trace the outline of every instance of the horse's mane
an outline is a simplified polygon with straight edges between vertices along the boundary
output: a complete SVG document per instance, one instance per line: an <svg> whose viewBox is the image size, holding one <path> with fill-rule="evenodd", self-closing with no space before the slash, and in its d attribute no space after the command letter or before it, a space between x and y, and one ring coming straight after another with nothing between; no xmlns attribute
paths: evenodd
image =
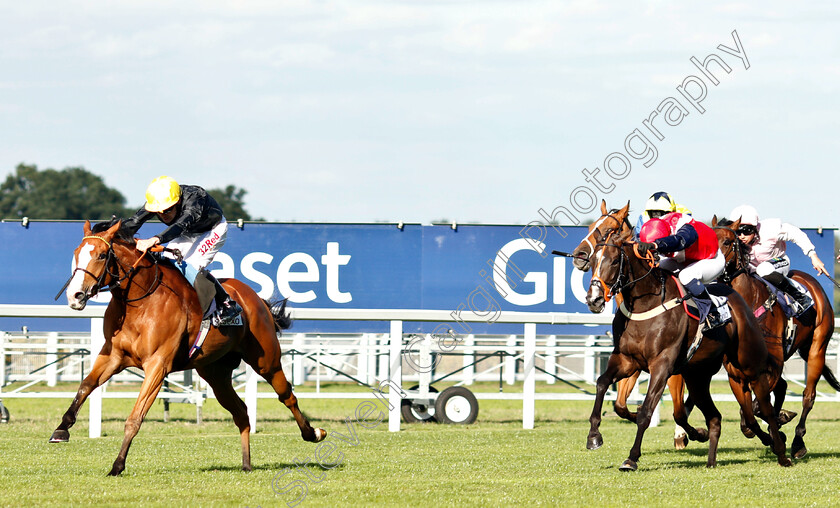
<svg viewBox="0 0 840 508"><path fill-rule="evenodd" d="M135 240L133 236L133 232L128 231L125 227L125 222L124 219L114 238L125 243L134 244ZM100 222L94 225L91 230L94 234L103 232L109 229L117 223L117 222L123 220L114 216L111 220L104 222Z"/></svg>

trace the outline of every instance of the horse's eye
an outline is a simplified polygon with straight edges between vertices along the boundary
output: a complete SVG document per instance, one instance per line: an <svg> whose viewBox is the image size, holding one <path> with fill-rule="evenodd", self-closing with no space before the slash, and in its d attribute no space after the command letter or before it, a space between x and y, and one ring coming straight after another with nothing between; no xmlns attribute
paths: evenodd
<svg viewBox="0 0 840 508"><path fill-rule="evenodd" d="M107 255L107 253L103 253L98 256L99 261L100 260L102 260L106 259Z"/></svg>
<svg viewBox="0 0 840 508"><path fill-rule="evenodd" d="M725 246L728 246L732 244L733 243L732 240L726 240L723 242Z"/></svg>

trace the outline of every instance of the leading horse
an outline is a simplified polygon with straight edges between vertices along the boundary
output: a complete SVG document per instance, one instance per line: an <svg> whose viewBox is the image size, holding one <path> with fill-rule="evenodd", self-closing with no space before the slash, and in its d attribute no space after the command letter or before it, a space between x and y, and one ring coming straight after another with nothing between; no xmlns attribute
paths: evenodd
<svg viewBox="0 0 840 508"><path fill-rule="evenodd" d="M621 233L621 224L626 218L629 205L611 217L617 226L603 234L595 234L588 259L592 259L592 283L587 294L587 304L592 312L603 312L605 302L615 294L621 294L625 305L631 314L646 316L636 320L617 312L613 324L615 346L606 370L597 381L596 399L591 416L587 448L598 449L604 441L599 431L604 396L609 385L642 370L650 372L651 378L647 393L637 415L637 435L628 457L621 466L622 470L636 470L644 434L650 422L652 412L663 392L668 378L678 372L682 374L692 399L705 416L708 429L696 429L689 424L681 398L674 400L676 422L687 431L691 440L709 441L708 467L715 467L721 417L709 393L710 379L723 364L729 376L731 388L741 406L748 426L767 445L771 446L781 466L790 465L770 400L770 392L780 376L782 367L768 353L766 344L755 320L743 299L732 291L729 297L733 320L727 325L705 333L693 354L688 353L690 342L700 324L678 308L656 313L665 301L679 301L680 293L676 281L654 265L650 259L643 259L633 247L630 233ZM756 395L762 413L768 416L769 435L763 432L755 419L752 408L752 392Z"/></svg>
<svg viewBox="0 0 840 508"><path fill-rule="evenodd" d="M602 200L601 205L601 216L588 226L589 231L572 255L574 267L582 271L588 271L590 266L597 242L596 238L604 238L611 232L616 232L627 235L632 234L633 228L626 216L629 214L629 203L622 209L607 210L606 201ZM614 403L614 411L620 417L637 424L637 412L630 411L627 405L627 400L636 384L641 371L637 371L618 381ZM684 392L684 383L681 375L676 374L669 378L667 384L672 400L683 400ZM675 429L674 444L676 449L684 449L688 443L688 437L682 428L678 424ZM616 294L616 304L620 304L622 295Z"/></svg>
<svg viewBox="0 0 840 508"><path fill-rule="evenodd" d="M292 324L283 306L271 306L244 283L231 279L221 281L226 290L243 308L243 326L212 327L194 357L189 353L201 326L202 314L196 293L184 276L171 263L146 256L136 250L134 239L120 231L121 222L100 223L93 227L86 220L82 242L74 251L74 270L66 293L69 307L82 310L90 298L103 289L109 288L113 297L105 312L104 325L105 343L59 425L52 435L50 442L66 442L80 408L93 390L127 367L138 367L146 373L138 398L125 424L124 441L108 475L117 476L124 470L128 450L167 375L172 372L193 369L212 387L220 405L230 412L240 432L243 470L250 471L250 426L246 407L232 387L231 375L242 359L269 383L295 418L304 440L317 443L326 437L326 430L312 427L300 410L296 398L281 368L281 352L276 333Z"/></svg>
<svg viewBox="0 0 840 508"><path fill-rule="evenodd" d="M792 342L785 348L783 344L784 336L788 333L787 326L788 320L779 302L772 298L765 283L750 272L749 265L749 247L739 240L736 233L740 222L723 219L719 222L715 216L711 223L717 235L720 248L726 259L726 265L723 277L746 301L757 317L772 354L783 361L789 359L796 351L807 364L807 375L802 401L803 410L791 446L791 455L799 460L808 453L803 439L806 432L806 419L814 404L817 384L822 375L834 390L840 391L840 384L826 363L826 351L834 330L834 314L829 298L822 287L813 276L795 269L790 272L791 278L804 285L813 297L814 305L792 321L796 328ZM785 394L784 390L776 390L776 408L780 410Z"/></svg>

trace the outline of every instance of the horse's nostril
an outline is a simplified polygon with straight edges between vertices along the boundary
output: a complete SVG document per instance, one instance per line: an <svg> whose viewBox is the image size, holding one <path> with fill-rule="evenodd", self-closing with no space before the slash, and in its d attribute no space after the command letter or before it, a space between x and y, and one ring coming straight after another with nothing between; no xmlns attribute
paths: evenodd
<svg viewBox="0 0 840 508"><path fill-rule="evenodd" d="M84 296L84 293L82 292L78 292L74 294L74 298L77 300L81 300Z"/></svg>

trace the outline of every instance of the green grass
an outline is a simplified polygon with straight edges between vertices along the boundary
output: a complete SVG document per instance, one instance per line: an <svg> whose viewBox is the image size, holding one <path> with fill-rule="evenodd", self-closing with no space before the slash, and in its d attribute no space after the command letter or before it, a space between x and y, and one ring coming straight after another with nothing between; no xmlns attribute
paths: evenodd
<svg viewBox="0 0 840 508"><path fill-rule="evenodd" d="M359 444L355 447L336 440L344 462L332 470L315 469L323 477L321 483L308 482L308 494L300 506L474 506L521 505L616 506L632 504L663 506L837 506L837 485L840 478L840 404L818 402L808 421L808 456L787 470L776 465L774 456L756 440L748 440L740 434L734 403L719 403L724 419L717 469L706 470L707 444L691 443L686 451L672 450L673 425L663 412L663 426L648 429L637 473L620 473L616 467L626 458L637 428L610 415L601 424L605 445L597 451L585 450L590 402L537 402L535 431L521 429L521 401L484 401L476 424L468 426L404 425L401 433L388 433L386 421L374 429L357 428ZM204 424L196 425L193 405L173 404L170 423L163 423L161 402L156 403L129 451L126 471L118 478L105 477L121 445L123 422L134 401L105 399L103 411L103 439L87 439L87 406L83 408L68 444L46 443L70 400L4 399L12 414L12 422L0 426L0 505L9 506L283 506L293 495L279 496L272 489L272 478L314 452L316 446L302 441L290 414L279 402L260 398L258 430L252 437L252 473L242 473L238 434L227 413L212 399L204 406ZM301 399L301 405L315 425L343 433L344 421L361 401ZM305 477L297 470L286 476L280 486ZM785 407L799 411L798 404L789 403ZM497 385L487 384L481 390L497 389ZM694 414L691 421L699 426L700 418ZM792 423L785 429L792 440Z"/></svg>

